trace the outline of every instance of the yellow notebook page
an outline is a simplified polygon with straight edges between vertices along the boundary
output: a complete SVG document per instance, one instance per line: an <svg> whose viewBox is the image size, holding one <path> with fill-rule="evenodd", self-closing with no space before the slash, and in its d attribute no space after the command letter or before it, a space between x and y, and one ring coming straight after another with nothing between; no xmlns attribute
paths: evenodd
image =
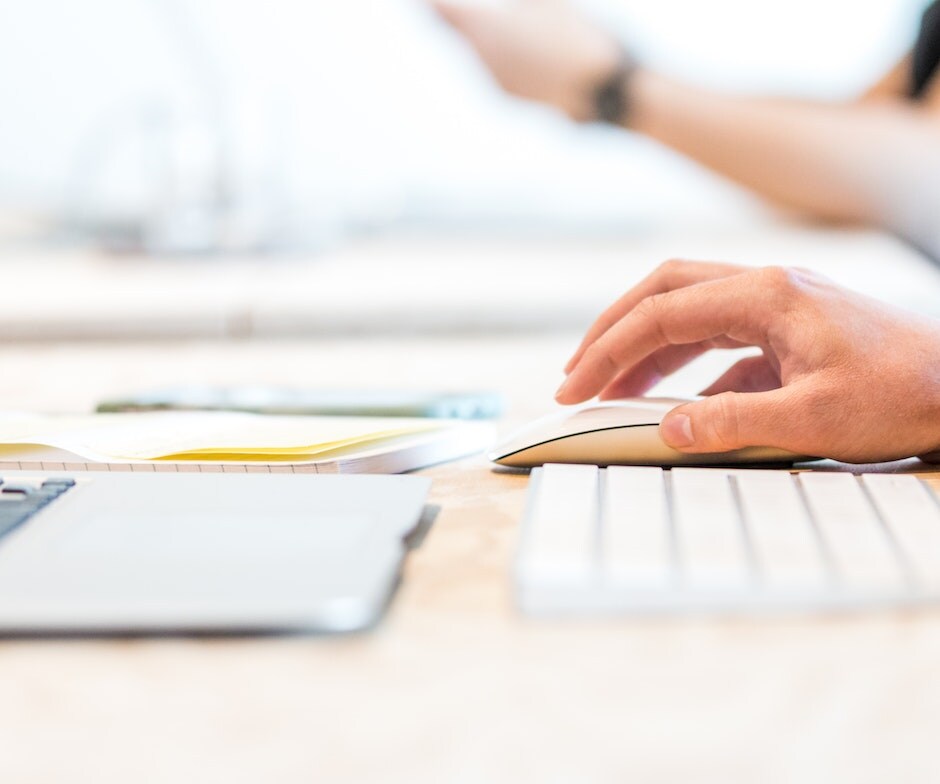
<svg viewBox="0 0 940 784"><path fill-rule="evenodd" d="M387 440L446 427L447 421L402 418L270 416L223 412L149 412L121 414L102 414L79 417L55 417L0 414L0 445L41 445L64 450L93 461L150 460L233 460L256 461L312 459L326 452L357 447L367 448Z"/></svg>

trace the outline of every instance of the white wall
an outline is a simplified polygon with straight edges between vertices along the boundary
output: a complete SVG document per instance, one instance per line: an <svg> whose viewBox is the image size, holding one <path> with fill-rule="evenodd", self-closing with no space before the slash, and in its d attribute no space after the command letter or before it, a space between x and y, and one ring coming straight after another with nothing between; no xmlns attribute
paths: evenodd
<svg viewBox="0 0 940 784"><path fill-rule="evenodd" d="M625 226L665 210L709 215L702 193L715 186L699 173L620 133L572 127L549 112L507 100L496 90L459 40L438 24L421 0L34 0L0 0L0 202L15 206L35 206L75 219L142 224L156 244L249 246L277 241L305 241L360 227L384 226L396 221L537 223L541 220ZM902 52L912 36L920 1L788 0L585 0L584 5L627 39L650 63L674 73L729 89L781 91L835 98L854 93ZM674 188L677 177L695 187Z"/></svg>

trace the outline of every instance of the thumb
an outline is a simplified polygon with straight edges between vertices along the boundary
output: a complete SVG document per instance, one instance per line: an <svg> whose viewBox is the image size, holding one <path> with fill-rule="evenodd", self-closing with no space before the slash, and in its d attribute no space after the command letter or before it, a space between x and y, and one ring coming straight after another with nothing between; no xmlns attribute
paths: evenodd
<svg viewBox="0 0 940 784"><path fill-rule="evenodd" d="M782 413L790 393L781 388L766 392L756 393L727 392L710 396L698 401L678 406L665 416L660 426L660 434L667 445L680 451L696 453L724 452L751 446L772 446L785 448L791 440L789 430L793 420Z"/></svg>

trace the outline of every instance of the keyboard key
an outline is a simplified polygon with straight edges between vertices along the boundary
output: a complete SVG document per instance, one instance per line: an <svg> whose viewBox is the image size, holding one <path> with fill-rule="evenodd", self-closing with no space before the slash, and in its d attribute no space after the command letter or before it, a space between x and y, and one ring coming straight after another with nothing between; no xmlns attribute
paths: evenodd
<svg viewBox="0 0 940 784"><path fill-rule="evenodd" d="M799 481L811 513L834 564L837 577L843 588L851 590L900 589L904 587L905 575L890 538L866 497L859 481L854 475L846 473L807 473L799 474Z"/></svg>
<svg viewBox="0 0 940 784"><path fill-rule="evenodd" d="M549 582L583 582L595 575L598 520L598 470L596 466L547 464L533 472L536 486L518 567L526 579Z"/></svg>
<svg viewBox="0 0 940 784"><path fill-rule="evenodd" d="M669 519L663 470L653 467L608 467L604 473L601 540L602 548L602 566L606 580L641 588L662 588L675 579L671 525Z"/></svg>
<svg viewBox="0 0 940 784"><path fill-rule="evenodd" d="M0 490L0 495L7 496L30 496L36 492L36 488L30 485L24 484L5 484Z"/></svg>
<svg viewBox="0 0 940 784"><path fill-rule="evenodd" d="M901 550L905 561L913 571L913 577L922 588L937 592L940 588L940 509L927 486L914 476L893 474L863 475L863 481L878 511Z"/></svg>
<svg viewBox="0 0 940 784"><path fill-rule="evenodd" d="M0 488L0 538L24 523L68 489L71 485L59 484L46 487L37 483L23 482L3 484Z"/></svg>
<svg viewBox="0 0 940 784"><path fill-rule="evenodd" d="M785 471L761 470L743 470L735 473L734 478L760 582L769 590L785 592L821 590L831 581L831 572L820 548L818 536L808 515L792 475Z"/></svg>
<svg viewBox="0 0 940 784"><path fill-rule="evenodd" d="M689 468L675 468L670 471L673 509L673 519L678 545L678 559L683 582L690 589L742 589L751 581L751 570L740 520L728 475L721 470Z"/></svg>
<svg viewBox="0 0 940 784"><path fill-rule="evenodd" d="M76 483L74 479L62 477L57 477L48 479L42 482L41 488L59 488L63 490L73 487Z"/></svg>

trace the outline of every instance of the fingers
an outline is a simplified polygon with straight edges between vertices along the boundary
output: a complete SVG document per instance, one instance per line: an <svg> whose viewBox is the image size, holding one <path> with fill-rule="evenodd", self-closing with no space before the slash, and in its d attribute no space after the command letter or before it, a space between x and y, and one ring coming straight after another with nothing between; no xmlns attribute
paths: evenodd
<svg viewBox="0 0 940 784"><path fill-rule="evenodd" d="M587 349L640 302L647 297L702 282L727 277L741 272L745 269L733 264L671 260L660 265L657 269L605 310L589 329L577 350L565 366L565 372L570 373L578 363Z"/></svg>
<svg viewBox="0 0 940 784"><path fill-rule="evenodd" d="M655 352L641 361L634 367L620 374L606 387L601 392L599 396L601 400L608 400L642 395L666 377L677 371L706 352L718 348L730 349L746 347L744 344L723 337L694 344L668 346Z"/></svg>
<svg viewBox="0 0 940 784"><path fill-rule="evenodd" d="M726 338L749 345L762 345L766 338L767 326L775 311L770 275L761 271L750 275L737 275L694 285L646 298L586 349L581 359L556 394L556 399L563 404L582 402L594 396L619 375L632 369L652 353L669 345L681 345Z"/></svg>
<svg viewBox="0 0 940 784"><path fill-rule="evenodd" d="M764 355L743 358L734 364L720 377L699 394L709 396L731 391L736 392L760 392L778 388L781 383L778 371Z"/></svg>
<svg viewBox="0 0 940 784"><path fill-rule="evenodd" d="M606 400L642 395L664 378L708 350L703 344L694 344L686 346L672 346L654 353L640 361L637 365L616 377L610 384L601 391L600 398Z"/></svg>
<svg viewBox="0 0 940 784"><path fill-rule="evenodd" d="M724 452L751 446L771 446L798 452L804 451L807 440L815 435L811 432L805 435L800 429L807 426L805 417L793 416L801 393L796 387L787 387L759 393L743 393L727 392L677 407L666 415L660 426L660 434L668 445L683 452L698 453Z"/></svg>
<svg viewBox="0 0 940 784"><path fill-rule="evenodd" d="M458 3L447 2L446 0L430 0L430 4L440 17L449 24L457 29L461 29L466 19L466 8Z"/></svg>
<svg viewBox="0 0 940 784"><path fill-rule="evenodd" d="M473 7L463 3L446 0L429 0L430 4L442 19L457 30L465 33L480 15L481 9Z"/></svg>

